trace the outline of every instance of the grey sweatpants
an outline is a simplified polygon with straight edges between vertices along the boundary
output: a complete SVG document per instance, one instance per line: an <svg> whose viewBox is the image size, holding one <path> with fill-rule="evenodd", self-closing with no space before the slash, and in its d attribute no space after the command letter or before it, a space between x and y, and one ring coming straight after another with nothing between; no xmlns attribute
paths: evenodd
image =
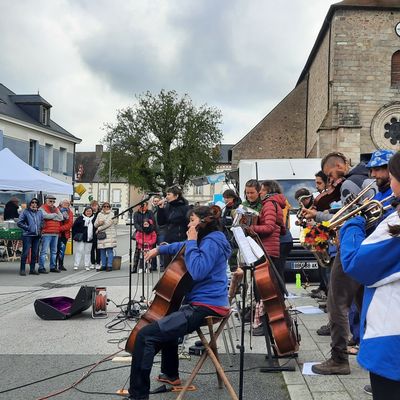
<svg viewBox="0 0 400 400"><path fill-rule="evenodd" d="M344 273L340 258L340 252L339 249L333 263L330 278L327 306L331 332L331 342L332 358L336 361L341 361L348 360L347 345L350 333L349 324L349 310L357 291L360 287L360 284L354 280L348 275Z"/></svg>

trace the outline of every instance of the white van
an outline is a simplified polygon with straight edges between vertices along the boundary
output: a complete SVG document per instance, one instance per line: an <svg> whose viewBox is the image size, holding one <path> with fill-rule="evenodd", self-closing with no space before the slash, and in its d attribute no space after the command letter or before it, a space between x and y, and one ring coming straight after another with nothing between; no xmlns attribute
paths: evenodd
<svg viewBox="0 0 400 400"><path fill-rule="evenodd" d="M239 184L240 194L243 200L244 196L245 183L251 179L256 179L260 182L267 180L274 180L278 182L282 188L284 193L292 207L292 211L290 217L290 229L293 237L294 247L289 256L286 263L286 271L309 270L318 269L318 265L316 260L312 253L300 245L299 237L300 229L296 224L296 212L299 206L294 197L294 193L301 188L308 188L311 192L315 192L315 175L321 168L321 158L311 158L309 159L248 159L239 161L238 167L239 171Z"/></svg>

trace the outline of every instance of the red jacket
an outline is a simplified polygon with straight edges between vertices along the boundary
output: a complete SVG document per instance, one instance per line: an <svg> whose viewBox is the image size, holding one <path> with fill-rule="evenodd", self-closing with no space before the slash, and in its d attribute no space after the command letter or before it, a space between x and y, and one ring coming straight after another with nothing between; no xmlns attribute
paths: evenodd
<svg viewBox="0 0 400 400"><path fill-rule="evenodd" d="M282 194L275 194L263 200L257 226L252 224L251 228L259 235L265 249L270 257L280 258L280 235L285 233L285 225L283 219L283 214L282 210L286 204L286 197Z"/></svg>
<svg viewBox="0 0 400 400"><path fill-rule="evenodd" d="M157 237L156 233L157 232L153 231L150 233L146 233L138 231L135 233L136 245L138 249L142 249L142 244L147 244L149 249L153 248L156 243Z"/></svg>
<svg viewBox="0 0 400 400"><path fill-rule="evenodd" d="M68 214L69 218L66 220L61 221L60 228L60 236L64 233L65 238L68 239L71 237L71 231L73 224L74 220L73 222L74 217L72 212L71 209L68 209Z"/></svg>
<svg viewBox="0 0 400 400"><path fill-rule="evenodd" d="M51 207L45 203L41 207L43 213L44 223L42 230L42 234L59 234L60 232L61 221L64 219L58 207Z"/></svg>

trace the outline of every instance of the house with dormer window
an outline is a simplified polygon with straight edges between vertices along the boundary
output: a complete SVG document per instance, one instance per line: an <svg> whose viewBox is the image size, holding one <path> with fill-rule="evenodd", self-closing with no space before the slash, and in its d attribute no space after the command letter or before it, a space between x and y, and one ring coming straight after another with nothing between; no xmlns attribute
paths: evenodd
<svg viewBox="0 0 400 400"><path fill-rule="evenodd" d="M70 133L51 119L51 111L52 105L39 94L16 94L0 83L0 150L7 147L22 160L38 170L48 175L67 183L73 183L75 147L81 140Z"/></svg>

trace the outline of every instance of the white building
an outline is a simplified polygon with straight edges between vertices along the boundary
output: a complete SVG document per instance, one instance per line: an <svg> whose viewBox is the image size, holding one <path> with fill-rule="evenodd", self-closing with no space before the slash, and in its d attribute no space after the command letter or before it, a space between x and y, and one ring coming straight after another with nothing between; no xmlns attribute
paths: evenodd
<svg viewBox="0 0 400 400"><path fill-rule="evenodd" d="M74 172L74 157L76 144L82 140L74 136L51 119L51 105L38 94L30 94L26 95L16 94L0 83L0 150L7 147L22 160L38 170L64 182L73 184ZM2 194L1 201L5 197L10 196Z"/></svg>
<svg viewBox="0 0 400 400"><path fill-rule="evenodd" d="M104 157L108 157L109 153L103 153L103 145L96 145L95 152L77 152L75 161L76 181L75 189L81 184L85 191L80 197L74 201L74 205L77 212L82 212L84 207L90 204L91 200L97 200L100 204L105 201L109 201L114 212L120 212L137 203L142 197L134 186L129 184L126 178L115 177L111 176L111 183L108 179L101 176L100 172L103 166L105 159ZM121 223L126 220L126 216L119 219Z"/></svg>

